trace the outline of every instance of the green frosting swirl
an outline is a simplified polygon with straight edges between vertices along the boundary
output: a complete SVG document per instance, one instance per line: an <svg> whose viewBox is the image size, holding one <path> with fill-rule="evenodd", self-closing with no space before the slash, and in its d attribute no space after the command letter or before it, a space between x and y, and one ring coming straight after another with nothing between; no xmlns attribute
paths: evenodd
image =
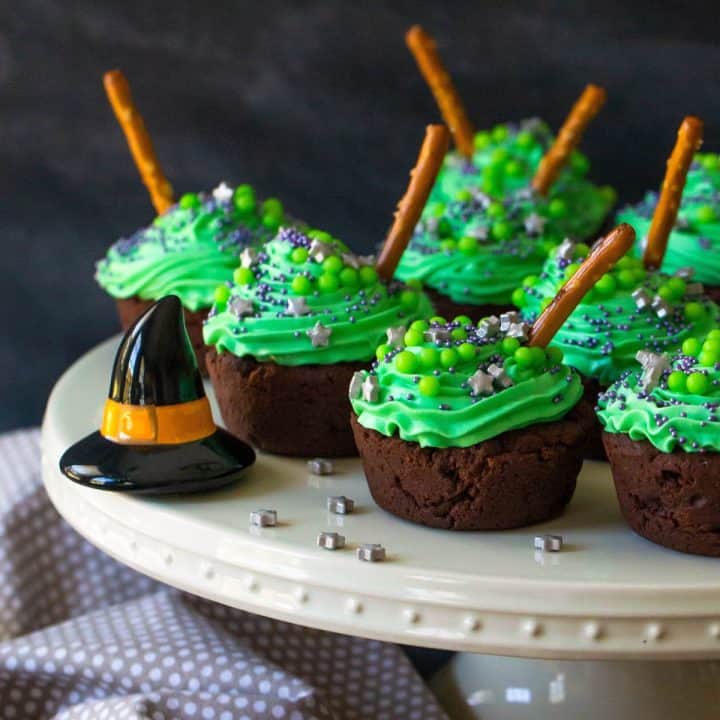
<svg viewBox="0 0 720 720"><path fill-rule="evenodd" d="M282 204L274 198L258 203L251 185L241 185L233 191L223 183L211 193L186 194L164 214L156 218L152 225L114 243L105 257L96 264L96 281L114 298L138 297L144 300L156 300L169 294L176 294L187 309L194 311L211 307L217 284L230 280L237 265L240 252L246 247L264 242L271 237L285 220Z"/></svg>
<svg viewBox="0 0 720 720"><path fill-rule="evenodd" d="M449 324L442 318L413 322L405 333L399 328L388 329L388 342L379 347L371 370L356 373L350 387L351 403L361 425L387 436L397 435L404 440L417 443L422 447L469 447L511 430L561 419L582 397L582 384L577 373L561 363L563 355L555 349L529 348L513 335L526 337L528 328L514 312L503 316L502 330L498 329L498 318L485 318L475 327L467 317L459 317Z"/></svg>
<svg viewBox="0 0 720 720"><path fill-rule="evenodd" d="M412 286L394 282L388 285L380 280L374 268L374 258L354 255L343 243L323 231L313 230L306 234L294 228L282 228L276 237L264 245L258 253L245 252L242 266L235 271L234 282L220 287L216 293L216 302L204 327L205 344L215 346L218 352L227 351L237 356L251 356L260 361L271 361L281 365L329 364L341 362L369 360L387 327L406 322L432 311L429 301L416 282Z"/></svg>
<svg viewBox="0 0 720 720"><path fill-rule="evenodd" d="M513 292L528 274L540 272L549 250L562 240L555 218L564 208L560 200L546 201L524 191L513 192L502 201L493 200L482 192L465 190L458 193L458 199L450 202L429 204L397 268L396 276L404 280L415 278L459 303L507 305L512 302Z"/></svg>
<svg viewBox="0 0 720 720"><path fill-rule="evenodd" d="M667 356L655 356L649 360L657 365L657 369L634 369L628 371L604 393L599 396L597 414L607 432L628 434L632 440L647 440L662 452L669 453L679 450L686 452L720 452L720 329L714 327L703 341L692 337L684 343L682 351L671 358Z"/></svg>
<svg viewBox="0 0 720 720"><path fill-rule="evenodd" d="M550 147L553 137L547 125L535 117L516 124L499 124L489 131L478 132L475 137L475 150L471 162L452 150L446 157L431 194L431 201L446 202L455 199L460 191L476 188L495 198L503 198L508 194L528 187L546 150ZM581 239L594 236L615 202L616 196L612 188L594 186L586 177L590 163L582 153L575 151L566 167L551 189L549 199L562 198L568 211L558 221L558 227L563 235Z"/></svg>
<svg viewBox="0 0 720 720"><path fill-rule="evenodd" d="M696 279L709 285L720 286L720 157L716 154L697 154L688 174L675 227L670 236L662 267L664 271L673 273L682 268L694 267ZM637 232L636 254L642 254L659 193L649 191L638 205L624 207L618 214L618 222L630 223Z"/></svg>
<svg viewBox="0 0 720 720"><path fill-rule="evenodd" d="M635 356L639 350L647 349L658 352L679 347L686 338L709 331L718 318L718 306L695 291L702 290L683 278L645 270L640 260L626 256L620 260L612 271L603 276L579 304L555 336L552 344L561 349L568 363L587 377L596 379L603 385L608 385L619 378L623 371L635 367ZM564 242L549 257L540 275L526 278L522 290L515 298L525 317L533 321L566 281L581 265L588 253L587 245Z"/></svg>

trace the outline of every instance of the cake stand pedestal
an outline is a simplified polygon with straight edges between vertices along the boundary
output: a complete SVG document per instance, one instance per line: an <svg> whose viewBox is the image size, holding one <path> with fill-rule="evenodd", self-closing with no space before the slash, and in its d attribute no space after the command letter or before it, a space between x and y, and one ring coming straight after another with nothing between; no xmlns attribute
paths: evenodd
<svg viewBox="0 0 720 720"><path fill-rule="evenodd" d="M632 534L620 517L606 465L586 462L573 501L564 516L544 525L501 533L453 533L414 526L379 510L371 500L358 460L337 460L334 475L320 477L309 474L304 460L261 455L243 480L234 487L208 495L147 499L83 488L61 476L57 460L66 447L98 427L118 338L113 338L86 354L63 375L50 396L42 431L43 478L51 500L66 520L91 542L120 561L151 577L208 599L270 617L322 629L407 644L462 651L436 679L435 686L456 717L553 719L564 718L717 718L719 666L710 660L720 657L720 562L664 550ZM384 563L358 561L354 549L362 542L383 543L389 555ZM566 543L561 553L541 553L532 548L535 534L562 534ZM341 494L356 500L356 512L345 517L327 512L326 497ZM330 552L315 545L319 531L337 531L347 537L347 548ZM250 527L249 513L259 508L277 509L279 524L273 528Z"/></svg>

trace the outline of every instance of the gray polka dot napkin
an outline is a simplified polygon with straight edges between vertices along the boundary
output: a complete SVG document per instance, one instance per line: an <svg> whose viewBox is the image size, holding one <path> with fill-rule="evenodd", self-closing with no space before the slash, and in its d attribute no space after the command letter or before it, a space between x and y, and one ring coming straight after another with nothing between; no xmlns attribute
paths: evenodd
<svg viewBox="0 0 720 720"><path fill-rule="evenodd" d="M446 717L402 652L394 645L308 629L227 608L169 588L120 565L82 539L58 516L44 492L39 473L39 434L35 429L0 435L0 717L24 720L251 720L370 719L439 720Z"/></svg>

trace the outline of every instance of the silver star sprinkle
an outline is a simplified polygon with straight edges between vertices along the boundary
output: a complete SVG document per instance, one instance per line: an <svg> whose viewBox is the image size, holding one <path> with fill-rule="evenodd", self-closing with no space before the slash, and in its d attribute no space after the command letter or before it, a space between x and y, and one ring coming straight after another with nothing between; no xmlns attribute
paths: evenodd
<svg viewBox="0 0 720 720"><path fill-rule="evenodd" d="M652 301L650 297L646 291L642 288L639 288L632 292L632 298L634 299L637 310L643 310L650 307Z"/></svg>
<svg viewBox="0 0 720 720"><path fill-rule="evenodd" d="M233 189L231 188L223 181L212 191L212 195L215 200L219 203L227 203L232 199L233 195Z"/></svg>
<svg viewBox="0 0 720 720"><path fill-rule="evenodd" d="M327 550L337 550L345 547L345 537L336 532L328 532L322 531L317 537L317 545Z"/></svg>
<svg viewBox="0 0 720 720"><path fill-rule="evenodd" d="M465 231L465 235L473 238L479 241L484 241L488 240L489 230L487 226L478 225L474 227L468 228Z"/></svg>
<svg viewBox="0 0 720 720"><path fill-rule="evenodd" d="M468 379L468 384L476 395L490 395L494 393L493 382L493 377L489 374L479 369Z"/></svg>
<svg viewBox="0 0 720 720"><path fill-rule="evenodd" d="M254 307L252 301L238 296L233 296L228 303L228 308L232 314L238 318L242 318L246 316L254 314Z"/></svg>
<svg viewBox="0 0 720 720"><path fill-rule="evenodd" d="M318 263L322 263L327 257L333 254L334 246L332 243L327 243L313 238L309 251L309 255L315 259Z"/></svg>
<svg viewBox="0 0 720 720"><path fill-rule="evenodd" d="M364 373L361 371L356 371L353 375L349 387L349 397L351 400L359 397L362 393L362 389L364 377Z"/></svg>
<svg viewBox="0 0 720 720"><path fill-rule="evenodd" d="M500 329L500 319L496 316L493 315L482 319L478 325L477 333L476 333L479 338L490 338L496 336Z"/></svg>
<svg viewBox="0 0 720 720"><path fill-rule="evenodd" d="M525 232L529 235L540 235L543 231L547 221L544 217L536 213L531 213L524 221Z"/></svg>
<svg viewBox="0 0 720 720"><path fill-rule="evenodd" d="M575 250L575 244L570 238L565 238L561 244L558 247L556 254L557 259L571 260L574 258Z"/></svg>
<svg viewBox="0 0 720 720"><path fill-rule="evenodd" d="M482 208L487 208L492 202L492 198L487 194L477 188L475 188L470 191L474 200L480 204Z"/></svg>
<svg viewBox="0 0 720 720"><path fill-rule="evenodd" d="M376 256L371 254L369 255L357 255L356 257L358 261L361 266L374 266L376 263Z"/></svg>
<svg viewBox="0 0 720 720"><path fill-rule="evenodd" d="M254 248L247 247L241 252L240 257L241 267L246 268L250 268L254 263L257 257L257 252Z"/></svg>
<svg viewBox="0 0 720 720"><path fill-rule="evenodd" d="M439 327L437 328L431 328L424 332L424 341L429 342L437 343L448 340L450 337L450 331L445 328Z"/></svg>
<svg viewBox="0 0 720 720"><path fill-rule="evenodd" d="M405 326L399 326L395 327L391 327L387 328L386 332L387 338L387 343L393 346L400 346L403 344L404 336L406 332Z"/></svg>
<svg viewBox="0 0 720 720"><path fill-rule="evenodd" d="M511 323L506 332L507 337L516 338L525 342L529 337L531 326L529 323L523 322L518 322L516 323Z"/></svg>
<svg viewBox="0 0 720 720"><path fill-rule="evenodd" d="M379 400L380 387L377 377L373 375L368 375L362 384L362 399L366 402L374 403Z"/></svg>
<svg viewBox="0 0 720 720"><path fill-rule="evenodd" d="M547 535L539 535L534 537L534 547L536 550L552 552L558 552L562 549L563 543L563 538L559 535L545 534Z"/></svg>
<svg viewBox="0 0 720 720"><path fill-rule="evenodd" d="M313 347L327 347L329 344L329 338L332 333L332 329L324 326L318 321L315 326L306 332L306 333L311 340Z"/></svg>
<svg viewBox="0 0 720 720"><path fill-rule="evenodd" d="M295 317L299 317L308 314L310 310L305 297L301 296L299 297L294 297L288 298L287 313Z"/></svg>
<svg viewBox="0 0 720 720"><path fill-rule="evenodd" d="M275 527L277 524L277 511L269 509L259 509L250 513L250 524L255 526L264 527Z"/></svg>
<svg viewBox="0 0 720 720"><path fill-rule="evenodd" d="M685 280L690 280L694 275L695 271L693 267L680 267L674 274L674 276L678 277Z"/></svg>
<svg viewBox="0 0 720 720"><path fill-rule="evenodd" d="M429 217L422 221L423 223L423 229L429 233L433 233L437 231L439 224L439 218L435 217Z"/></svg>
<svg viewBox="0 0 720 720"><path fill-rule="evenodd" d="M512 324L516 324L522 322L522 320L518 312L514 311L511 311L500 314L500 324L499 329L501 333L505 333L508 331Z"/></svg>
<svg viewBox="0 0 720 720"><path fill-rule="evenodd" d="M315 458L307 461L307 466L308 470L311 474L320 476L332 474L334 469L332 461L322 458Z"/></svg>
<svg viewBox="0 0 720 720"><path fill-rule="evenodd" d="M343 495L341 496L331 496L327 498L327 510L332 513L341 515L350 514L354 511L355 501Z"/></svg>
<svg viewBox="0 0 720 720"><path fill-rule="evenodd" d="M381 544L375 543L364 543L357 548L357 556L359 560L370 562L376 562L386 560L386 550Z"/></svg>
<svg viewBox="0 0 720 720"><path fill-rule="evenodd" d="M654 389L660 381L664 372L670 369L670 362L669 357L665 354L658 354L645 350L639 350L636 355L636 359L644 369L640 381L642 388L648 392Z"/></svg>
<svg viewBox="0 0 720 720"><path fill-rule="evenodd" d="M664 319L670 314L671 308L669 304L659 295L654 295L651 305L651 308L660 319Z"/></svg>
<svg viewBox="0 0 720 720"><path fill-rule="evenodd" d="M513 383L511 378L508 376L503 368L493 363L487 368L487 372L491 375L496 385L502 388L510 387Z"/></svg>
<svg viewBox="0 0 720 720"><path fill-rule="evenodd" d="M342 253L341 257L344 264L355 269L359 269L360 265L359 261L356 255L351 253Z"/></svg>

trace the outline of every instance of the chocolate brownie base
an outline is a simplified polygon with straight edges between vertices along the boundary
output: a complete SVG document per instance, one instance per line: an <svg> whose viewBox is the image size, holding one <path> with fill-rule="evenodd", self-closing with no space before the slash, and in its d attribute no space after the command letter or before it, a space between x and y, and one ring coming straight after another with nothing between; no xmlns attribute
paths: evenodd
<svg viewBox="0 0 720 720"><path fill-rule="evenodd" d="M466 315L476 322L482 318L491 315L498 315L506 311L518 310L513 304L502 305L496 305L492 304L478 305L467 303L459 303L455 302L448 297L429 287L423 288L430 299L438 315L450 321L459 315Z"/></svg>
<svg viewBox="0 0 720 720"><path fill-rule="evenodd" d="M587 440L584 455L586 459L601 461L607 460L602 438L603 428L595 412L598 396L605 388L594 379L582 377L584 392L574 411L576 416L587 432Z"/></svg>
<svg viewBox="0 0 720 720"><path fill-rule="evenodd" d="M618 500L624 518L636 533L653 542L682 552L716 557L720 557L720 453L661 452L646 440L635 441L625 434L603 432L603 439L610 463Z"/></svg>
<svg viewBox="0 0 720 720"><path fill-rule="evenodd" d="M320 456L333 457L358 455L348 419L351 408L348 397L348 389L353 373L368 366L366 362L350 362L325 365L282 366L271 362L259 362L249 357L238 357L227 352L218 354L214 348L209 348L206 356L209 373L224 422L230 432L262 450L277 454L309 457Z"/></svg>
<svg viewBox="0 0 720 720"><path fill-rule="evenodd" d="M207 370L205 360L205 353L207 349L203 341L203 321L207 318L208 310L191 311L184 307L184 314L187 331L197 359L198 367L203 375L207 376ZM122 329L126 331L155 301L143 300L137 297L129 298L116 300L117 309Z"/></svg>
<svg viewBox="0 0 720 720"><path fill-rule="evenodd" d="M580 424L570 419L536 425L507 433L467 448L421 448L419 444L384 435L360 425L353 413L351 423L371 493L376 503L385 510L409 521L432 527L456 530L503 530L543 522L559 514L571 499L582 464L585 434Z"/></svg>

